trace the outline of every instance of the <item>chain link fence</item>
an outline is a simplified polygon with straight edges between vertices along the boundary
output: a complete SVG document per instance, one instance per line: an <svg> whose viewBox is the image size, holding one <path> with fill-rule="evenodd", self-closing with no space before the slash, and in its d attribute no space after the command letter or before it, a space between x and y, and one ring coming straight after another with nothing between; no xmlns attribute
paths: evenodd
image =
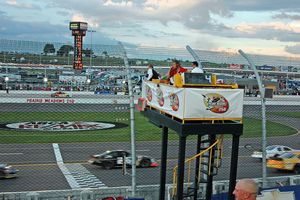
<svg viewBox="0 0 300 200"><path fill-rule="evenodd" d="M122 160L120 166L107 170L105 167L88 163L107 151L124 150L130 153L130 123L128 82L120 45L103 45L93 44L92 54L87 53L83 59L84 68L81 72L72 70L72 49L61 56L44 50L46 44L53 44L56 51L66 44L59 43L19 41L0 39L0 102L1 106L0 127L0 163L12 165L17 171L17 178L0 180L0 192L14 192L95 188L105 188L131 186L131 169L122 170ZM300 60L295 59L267 56L249 55L258 67L265 87L273 89L273 98L266 100L267 132L267 145L283 145L295 149L300 149L299 130L300 107L299 98ZM262 122L260 95L254 74L246 60L240 54L229 52L213 52L196 50L206 72L216 73L220 82L238 83L240 87L245 89L244 108L244 133L240 142L238 177L262 178L262 166L261 159L252 157L253 152L261 150ZM131 69L134 94L136 101L141 91L141 82L145 76L148 64L153 64L155 69L162 75L166 74L174 59L180 60L182 66L190 69L193 58L185 48L162 48L131 46L125 46ZM161 146L161 129L148 122L137 110L135 116L136 154L153 158L159 167L137 168L136 175L137 186L159 185ZM167 183L172 184L172 172L177 163L178 151L178 135L171 131L169 137L167 172ZM224 138L224 155L221 168L214 180L229 180L231 138ZM196 137L188 137L186 158L196 154ZM294 171L280 171L268 168L267 177L293 175ZM91 46L87 44L83 49L87 49Z"/></svg>

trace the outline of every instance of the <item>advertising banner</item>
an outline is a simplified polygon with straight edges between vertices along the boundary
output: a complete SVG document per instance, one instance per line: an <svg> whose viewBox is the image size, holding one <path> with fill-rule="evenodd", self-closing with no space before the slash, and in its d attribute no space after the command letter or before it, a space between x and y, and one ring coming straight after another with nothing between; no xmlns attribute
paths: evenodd
<svg viewBox="0 0 300 200"><path fill-rule="evenodd" d="M166 113L181 119L186 120L237 120L242 118L243 108L243 89L221 89L189 88L177 88L173 86L169 85L161 84L157 84L150 82L144 82L143 89L143 96L147 101L147 105Z"/></svg>

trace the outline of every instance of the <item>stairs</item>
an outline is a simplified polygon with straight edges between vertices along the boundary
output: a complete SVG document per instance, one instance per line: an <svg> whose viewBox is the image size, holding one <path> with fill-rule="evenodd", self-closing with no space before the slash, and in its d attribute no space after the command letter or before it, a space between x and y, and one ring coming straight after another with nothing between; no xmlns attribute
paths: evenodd
<svg viewBox="0 0 300 200"><path fill-rule="evenodd" d="M216 139L210 135L205 135L207 136L202 136L200 146L200 153L197 154L185 160L185 180L187 187L185 187L183 195L183 200L196 200L205 199L205 191L199 191L199 185L206 184L206 192L212 191L212 178L218 174L218 169L220 168L223 151L223 134ZM172 197L174 200L176 199L177 185L177 173L178 165L173 170L173 186ZM193 175L195 176L195 180L191 180L192 172L191 167L193 163L195 167ZM197 167L196 163L200 163Z"/></svg>

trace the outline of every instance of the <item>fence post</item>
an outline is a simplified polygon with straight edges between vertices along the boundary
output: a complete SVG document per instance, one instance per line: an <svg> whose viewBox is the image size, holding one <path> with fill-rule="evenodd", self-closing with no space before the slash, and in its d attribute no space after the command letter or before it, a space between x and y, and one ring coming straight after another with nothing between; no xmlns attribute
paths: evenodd
<svg viewBox="0 0 300 200"><path fill-rule="evenodd" d="M262 111L262 159L262 184L263 188L267 187L267 183L266 160L266 143L267 145L266 136L266 109L265 105L266 101L265 96L265 89L263 85L260 77L255 65L254 64L250 58L241 50L237 51L246 59L252 68L255 74L256 78L259 88L261 101Z"/></svg>
<svg viewBox="0 0 300 200"><path fill-rule="evenodd" d="M136 143L135 127L134 108L135 110L134 103L134 98L132 86L131 73L130 67L126 53L125 49L122 43L120 42L119 41L119 45L120 47L122 52L122 56L124 60L124 63L126 68L128 80L128 86L130 101L130 117L131 137L131 147L132 161L131 166L132 164L132 174L131 172L132 180L132 197L135 197L136 189L136 146L135 141Z"/></svg>

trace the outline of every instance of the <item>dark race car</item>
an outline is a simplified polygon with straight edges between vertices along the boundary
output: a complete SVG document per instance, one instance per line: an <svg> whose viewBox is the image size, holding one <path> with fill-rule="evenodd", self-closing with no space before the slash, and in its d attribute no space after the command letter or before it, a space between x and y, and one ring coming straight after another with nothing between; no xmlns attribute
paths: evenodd
<svg viewBox="0 0 300 200"><path fill-rule="evenodd" d="M124 161L124 159L127 166L131 166L131 155L128 151L122 150L116 150L112 151L107 151L101 154L96 155L92 155L88 162L92 164L101 166L105 169L110 169L123 166ZM136 166L144 168L149 167L157 167L158 165L154 158L148 157L150 156L137 155L136 162Z"/></svg>
<svg viewBox="0 0 300 200"><path fill-rule="evenodd" d="M18 170L14 169L12 166L2 163L0 163L0 179L13 178L15 178Z"/></svg>

